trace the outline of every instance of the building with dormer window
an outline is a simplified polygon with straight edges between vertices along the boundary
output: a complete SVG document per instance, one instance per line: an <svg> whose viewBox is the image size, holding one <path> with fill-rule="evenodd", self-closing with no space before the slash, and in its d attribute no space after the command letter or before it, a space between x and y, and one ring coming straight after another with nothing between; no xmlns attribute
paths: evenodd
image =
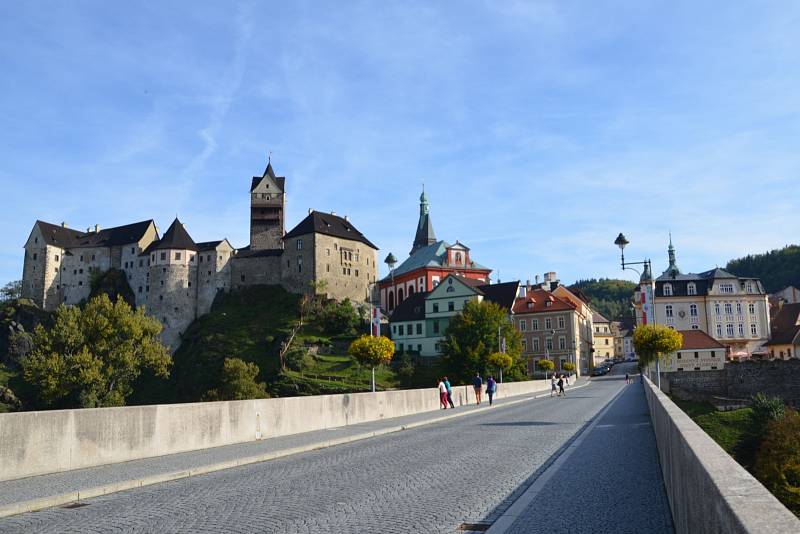
<svg viewBox="0 0 800 534"><path fill-rule="evenodd" d="M727 347L729 358L742 359L763 351L762 347L769 337L770 323L767 295L759 279L751 277L739 277L722 269L718 268L699 273L683 273L677 266L675 250L670 237L668 252L669 263L667 269L656 279L654 296L655 322L680 331L698 330L706 333ZM638 324L642 324L641 302L635 303ZM637 298L643 293L637 290Z"/></svg>

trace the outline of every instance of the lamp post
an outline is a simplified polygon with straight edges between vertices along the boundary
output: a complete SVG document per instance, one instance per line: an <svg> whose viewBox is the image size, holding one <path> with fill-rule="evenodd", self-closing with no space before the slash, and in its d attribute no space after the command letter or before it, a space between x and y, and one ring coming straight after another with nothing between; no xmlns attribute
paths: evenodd
<svg viewBox="0 0 800 534"><path fill-rule="evenodd" d="M390 252L387 256L384 261L390 269L391 283L391 287L392 295L394 295L394 268L397 263L396 257ZM392 311L389 305L387 301L387 313L388 312ZM387 300L388 302L388 293L387 295ZM392 309L395 306L391 306Z"/></svg>
<svg viewBox="0 0 800 534"><path fill-rule="evenodd" d="M620 248L621 254L621 265L623 270L631 270L640 275L640 284L646 284L644 294L644 301L642 304L642 323L647 324L649 316L654 324L656 324L654 296L655 298L655 281L652 274L651 261L648 259L638 262L626 262L624 256L624 247L630 243L622 233L619 234L613 243ZM661 390L660 371L660 362L658 358L656 360L657 385ZM630 265L643 265L643 272L641 273L637 270L630 267Z"/></svg>

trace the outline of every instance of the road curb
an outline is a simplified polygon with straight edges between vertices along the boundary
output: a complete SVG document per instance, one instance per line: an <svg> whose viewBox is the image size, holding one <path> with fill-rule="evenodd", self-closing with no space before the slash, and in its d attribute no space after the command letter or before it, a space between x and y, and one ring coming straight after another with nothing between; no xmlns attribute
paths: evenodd
<svg viewBox="0 0 800 534"><path fill-rule="evenodd" d="M428 425L447 420L476 414L485 413L485 411L474 410L444 415L416 422L334 439L320 441L307 445L205 465L194 468L112 483L80 490L0 506L0 518L36 511L95 497L161 483L253 464L358 441ZM550 396L550 390L540 395L523 394L517 399L502 403L498 408L503 408L524 402ZM570 391L589 386L592 382L588 381L584 384L571 387Z"/></svg>

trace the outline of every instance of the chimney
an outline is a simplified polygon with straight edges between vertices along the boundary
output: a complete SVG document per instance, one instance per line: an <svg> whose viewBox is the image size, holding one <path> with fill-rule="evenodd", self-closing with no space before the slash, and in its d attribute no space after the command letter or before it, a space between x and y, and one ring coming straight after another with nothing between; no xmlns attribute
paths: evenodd
<svg viewBox="0 0 800 534"><path fill-rule="evenodd" d="M526 282L525 286L526 294L531 290L531 286L530 279L527 279Z"/></svg>
<svg viewBox="0 0 800 534"><path fill-rule="evenodd" d="M64 228L68 228L68 226L66 222L62 222L61 225Z"/></svg>
<svg viewBox="0 0 800 534"><path fill-rule="evenodd" d="M94 233L98 233L100 230L100 226L97 224L95 224L94 229Z"/></svg>
<svg viewBox="0 0 800 534"><path fill-rule="evenodd" d="M344 215L344 219L345 221L349 221L349 219L348 215Z"/></svg>
<svg viewBox="0 0 800 534"><path fill-rule="evenodd" d="M336 215L336 212L335 211L331 211L330 214L334 216Z"/></svg>
<svg viewBox="0 0 800 534"><path fill-rule="evenodd" d="M537 275L535 275L535 281L536 285L539 285L540 281L540 277L537 273Z"/></svg>
<svg viewBox="0 0 800 534"><path fill-rule="evenodd" d="M308 215L312 214L313 210L313 208L308 208Z"/></svg>

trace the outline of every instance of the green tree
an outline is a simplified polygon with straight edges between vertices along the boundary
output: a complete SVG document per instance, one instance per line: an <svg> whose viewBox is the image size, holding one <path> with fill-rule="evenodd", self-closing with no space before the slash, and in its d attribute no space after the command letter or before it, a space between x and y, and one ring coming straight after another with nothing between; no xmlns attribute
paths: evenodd
<svg viewBox="0 0 800 534"><path fill-rule="evenodd" d="M317 322L321 329L326 333L333 336L350 336L355 334L361 323L361 318L357 310L349 299L345 299L340 302L333 300L327 301L317 313Z"/></svg>
<svg viewBox="0 0 800 534"><path fill-rule="evenodd" d="M260 371L259 367L254 362L246 362L238 358L225 358L221 376L221 386L217 389L210 390L204 395L205 400L242 400L264 398L270 397L266 390L266 384L257 382L256 379Z"/></svg>
<svg viewBox="0 0 800 534"><path fill-rule="evenodd" d="M446 331L442 349L443 353L442 362L448 376L453 377L460 381L467 381L477 372L487 375L491 368L489 358L492 353L498 351L499 336L506 339L506 353L512 360L508 377L512 378L524 376L526 372L525 363L521 356L522 346L520 334L514 329L506 311L495 303L484 301L469 301L460 314L453 317Z"/></svg>
<svg viewBox="0 0 800 534"><path fill-rule="evenodd" d="M350 345L347 352L354 357L361 365L372 368L372 390L375 391L375 384L374 369L379 365L390 363L394 354L395 348L393 342L388 338L384 336L376 336L362 335L354 340Z"/></svg>
<svg viewBox="0 0 800 534"><path fill-rule="evenodd" d="M507 354L498 352L494 352L489 355L488 360L489 365L494 368L504 371L510 369L514 362L513 358Z"/></svg>
<svg viewBox="0 0 800 534"><path fill-rule="evenodd" d="M751 255L729 261L726 266L726 270L738 276L755 277L760 279L767 293L776 292L790 285L800 288L800 245L788 245L780 249L776 249L762 254Z"/></svg>
<svg viewBox="0 0 800 534"><path fill-rule="evenodd" d="M575 364L574 364L570 362L566 362L562 365L562 369L568 372L574 372L576 368Z"/></svg>
<svg viewBox="0 0 800 534"><path fill-rule="evenodd" d="M786 507L800 517L800 414L795 411L787 411L783 417L770 421L766 428L766 433L759 449L754 468L754 474Z"/></svg>
<svg viewBox="0 0 800 534"><path fill-rule="evenodd" d="M132 383L144 369L149 369L157 376L167 378L172 360L166 348L157 338L162 328L156 319L145 315L143 310L133 310L122 298L113 303L104 293L90 300L83 309L72 306L61 306L56 310L54 324L49 330L38 324L33 333L33 347L21 361L24 380L35 390L40 407L59 408L121 406L132 392Z"/></svg>
<svg viewBox="0 0 800 534"><path fill-rule="evenodd" d="M593 308L608 319L613 321L625 318L632 317L631 300L636 287L635 283L626 280L602 278L598 279L579 280L568 289L575 290L580 290L590 301Z"/></svg>
<svg viewBox="0 0 800 534"><path fill-rule="evenodd" d="M4 287L0 288L0 303L10 302L21 298L22 294L22 281L20 280L8 282Z"/></svg>
<svg viewBox="0 0 800 534"><path fill-rule="evenodd" d="M639 326L634 330L633 339L633 343L636 354L638 355L642 366L645 366L656 361L658 359L664 359L670 354L680 349L682 345L683 339L682 335L678 332L672 329L662 325L658 325L649 324Z"/></svg>

